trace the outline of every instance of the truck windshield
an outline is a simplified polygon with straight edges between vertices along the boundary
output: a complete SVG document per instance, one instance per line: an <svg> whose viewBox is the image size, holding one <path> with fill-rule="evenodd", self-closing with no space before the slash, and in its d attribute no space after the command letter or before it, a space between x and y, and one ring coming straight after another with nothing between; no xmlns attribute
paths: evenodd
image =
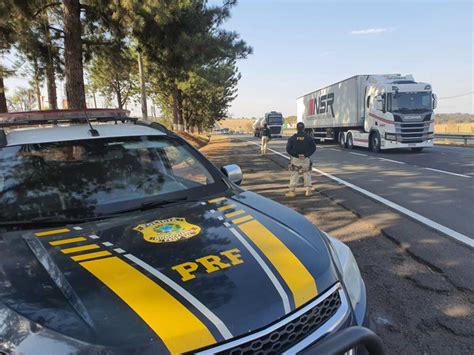
<svg viewBox="0 0 474 355"><path fill-rule="evenodd" d="M269 116L268 119L268 124L271 125L282 125L283 123L283 117L280 115L276 116Z"/></svg>
<svg viewBox="0 0 474 355"><path fill-rule="evenodd" d="M412 93L405 93L389 94L389 111L392 112L418 112L432 110L432 97L431 93L427 92L416 92Z"/></svg>
<svg viewBox="0 0 474 355"><path fill-rule="evenodd" d="M79 219L94 218L130 209L148 202L184 198L205 198L208 194L220 192L226 189L216 173L207 169L207 162L178 140L166 137L121 137L11 146L0 148L0 223L48 218L67 219Z"/></svg>

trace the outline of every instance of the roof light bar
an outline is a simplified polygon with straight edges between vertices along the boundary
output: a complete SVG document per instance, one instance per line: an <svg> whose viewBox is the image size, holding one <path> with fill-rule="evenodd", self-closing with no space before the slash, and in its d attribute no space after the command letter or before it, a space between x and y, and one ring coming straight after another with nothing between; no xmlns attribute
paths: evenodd
<svg viewBox="0 0 474 355"><path fill-rule="evenodd" d="M86 123L89 121L101 122L112 121L132 121L134 122L138 119L129 117L130 111L121 109L89 109L85 110L62 110L40 111L34 111L10 113L0 113L0 127L4 127L46 124L71 123Z"/></svg>

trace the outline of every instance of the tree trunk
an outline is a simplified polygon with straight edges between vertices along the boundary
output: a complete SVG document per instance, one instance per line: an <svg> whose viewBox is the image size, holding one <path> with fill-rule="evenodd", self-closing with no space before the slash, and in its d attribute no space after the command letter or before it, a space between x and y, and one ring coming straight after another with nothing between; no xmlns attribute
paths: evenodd
<svg viewBox="0 0 474 355"><path fill-rule="evenodd" d="M54 110L58 109L57 102L57 96L55 78L55 72L52 60L48 59L47 63L46 64L46 71L47 91L48 95L49 109Z"/></svg>
<svg viewBox="0 0 474 355"><path fill-rule="evenodd" d="M118 85L115 91L116 91L116 95L117 103L119 109L123 109L122 94L120 88L120 84L118 84Z"/></svg>
<svg viewBox="0 0 474 355"><path fill-rule="evenodd" d="M174 82L172 91L173 105L173 130L178 131L183 131L184 127L183 122L181 115L179 104L180 99L180 95L179 90L176 84Z"/></svg>
<svg viewBox="0 0 474 355"><path fill-rule="evenodd" d="M34 80L35 92L38 108L40 110L42 110L42 104L40 87L39 82L39 70L37 60L35 60L33 64L34 68Z"/></svg>
<svg viewBox="0 0 474 355"><path fill-rule="evenodd" d="M80 4L79 0L64 0L62 5L64 28L64 47L66 88L66 92L68 103L68 108L73 109L86 109L85 93L83 72L82 51L81 25L80 18Z"/></svg>
<svg viewBox="0 0 474 355"><path fill-rule="evenodd" d="M0 113L4 113L8 112L7 103L5 93L4 81L0 68Z"/></svg>
<svg viewBox="0 0 474 355"><path fill-rule="evenodd" d="M49 104L49 109L55 110L58 108L57 101L57 91L55 79L55 73L54 62L52 54L52 47L53 45L51 39L50 31L48 27L49 25L48 13L46 11L45 15L44 26L44 32L47 49L47 54L44 59L45 63L45 67L47 87L48 100Z"/></svg>
<svg viewBox="0 0 474 355"><path fill-rule="evenodd" d="M138 56L139 76L140 80L141 102L142 119L146 119L148 118L147 107L147 99L146 94L145 81L143 63L142 52L140 48L139 48L137 52L138 52Z"/></svg>

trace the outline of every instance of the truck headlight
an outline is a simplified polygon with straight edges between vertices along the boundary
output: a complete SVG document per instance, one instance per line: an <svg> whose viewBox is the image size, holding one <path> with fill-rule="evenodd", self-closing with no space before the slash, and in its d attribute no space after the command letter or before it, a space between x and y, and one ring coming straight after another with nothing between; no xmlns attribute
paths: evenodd
<svg viewBox="0 0 474 355"><path fill-rule="evenodd" d="M334 260L340 272L350 300L354 310L360 302L366 300L361 298L365 292L365 286L363 281L356 261L349 247L338 240L326 234L332 246Z"/></svg>
<svg viewBox="0 0 474 355"><path fill-rule="evenodd" d="M385 139L388 140L392 141L396 141L397 139L396 133L385 133Z"/></svg>

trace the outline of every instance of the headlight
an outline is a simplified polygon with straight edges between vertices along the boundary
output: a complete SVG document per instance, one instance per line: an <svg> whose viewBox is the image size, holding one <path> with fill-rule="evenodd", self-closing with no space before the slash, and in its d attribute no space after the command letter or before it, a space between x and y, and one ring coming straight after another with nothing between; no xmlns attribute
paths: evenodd
<svg viewBox="0 0 474 355"><path fill-rule="evenodd" d="M385 133L385 139L387 140L396 141L397 139L397 137L395 133Z"/></svg>
<svg viewBox="0 0 474 355"><path fill-rule="evenodd" d="M349 298L354 309L362 300L362 295L364 291L364 284L356 261L350 249L345 244L334 238L326 234L331 244L334 254L335 262L342 276L344 284L348 293Z"/></svg>

